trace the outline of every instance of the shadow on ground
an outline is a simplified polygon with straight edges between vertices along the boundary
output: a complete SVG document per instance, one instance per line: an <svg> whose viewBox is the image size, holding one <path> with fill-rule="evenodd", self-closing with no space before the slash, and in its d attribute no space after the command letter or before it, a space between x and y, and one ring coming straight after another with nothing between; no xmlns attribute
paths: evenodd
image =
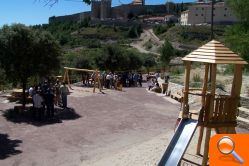
<svg viewBox="0 0 249 166"><path fill-rule="evenodd" d="M55 116L52 118L48 118L44 117L44 119L40 121L34 119L34 118L32 115L32 107L29 107L29 108L23 111L18 110L14 109L10 109L3 111L3 115L6 119L7 120L16 123L25 123L34 125L40 127L38 126L51 125L57 123L62 123L64 119L65 120L74 120L80 118L81 116L75 112L76 111L72 108L63 109L59 108L55 108Z"/></svg>
<svg viewBox="0 0 249 166"><path fill-rule="evenodd" d="M2 160L12 156L15 155L22 153L22 151L18 150L16 150L16 146L17 148L21 142L22 144L22 141L20 140L12 140L8 138L10 137L6 134L0 134L0 160Z"/></svg>

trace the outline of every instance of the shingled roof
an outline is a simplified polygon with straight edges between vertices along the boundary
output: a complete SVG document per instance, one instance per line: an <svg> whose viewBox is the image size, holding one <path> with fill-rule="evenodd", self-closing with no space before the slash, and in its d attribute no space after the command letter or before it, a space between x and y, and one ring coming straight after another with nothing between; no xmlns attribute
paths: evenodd
<svg viewBox="0 0 249 166"><path fill-rule="evenodd" d="M189 61L200 62L216 64L248 64L247 62L243 60L240 56L235 53L221 43L215 40L213 40L202 46L188 55L183 58L182 60L185 61Z"/></svg>

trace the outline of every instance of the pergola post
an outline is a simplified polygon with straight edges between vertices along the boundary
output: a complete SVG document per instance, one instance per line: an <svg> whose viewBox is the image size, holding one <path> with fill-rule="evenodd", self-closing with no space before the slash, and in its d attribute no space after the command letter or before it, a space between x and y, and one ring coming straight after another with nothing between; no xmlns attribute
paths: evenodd
<svg viewBox="0 0 249 166"><path fill-rule="evenodd" d="M205 97L207 90L208 81L209 71L209 66L210 66L207 62L205 65L205 72L203 81L202 96L202 107L206 106L205 105L205 101L206 95ZM197 150L196 154L199 155L200 155L201 145L203 137L204 127L203 125L198 128L200 128L199 133L198 143L197 146Z"/></svg>
<svg viewBox="0 0 249 166"><path fill-rule="evenodd" d="M234 102L234 108L231 109L235 111L236 111L237 107L239 103L240 94L241 90L242 83L243 65L237 64L236 66L235 64L234 76L233 85L232 83L231 97L235 99ZM227 133L236 133L236 131L234 127L231 127L227 128ZM236 117L232 117L230 118L234 118Z"/></svg>
<svg viewBox="0 0 249 166"><path fill-rule="evenodd" d="M67 78L66 79L67 75L67 70L65 70L64 75L63 82L65 82Z"/></svg>
<svg viewBox="0 0 249 166"><path fill-rule="evenodd" d="M191 66L191 62L187 61L184 63L186 64L185 67L186 65L185 70L185 81L184 90L183 94L184 92L183 105L183 111L182 118L184 119L188 118L189 113L188 98L189 88L190 74Z"/></svg>
<svg viewBox="0 0 249 166"><path fill-rule="evenodd" d="M215 90L216 92L216 76L217 68L217 64L212 64L211 79L211 93L210 106L209 115L209 119L211 118L214 110ZM206 136L204 148L204 153L203 157L202 166L206 166L208 161L209 142L210 141L211 133L211 128L209 127L207 127L206 132Z"/></svg>

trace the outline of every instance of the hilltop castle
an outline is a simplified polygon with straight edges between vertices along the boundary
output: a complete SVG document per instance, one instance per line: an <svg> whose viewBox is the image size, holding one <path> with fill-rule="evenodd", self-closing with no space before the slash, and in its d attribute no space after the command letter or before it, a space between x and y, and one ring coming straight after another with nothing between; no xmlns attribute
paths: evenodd
<svg viewBox="0 0 249 166"><path fill-rule="evenodd" d="M127 20L130 18L137 16L151 14L160 15L172 14L173 8L174 8L174 4L173 3L169 3L156 5L145 5L145 0L133 0L133 2L129 4L123 4L119 6L112 7L112 0L93 0L91 6L91 11L79 13L71 15L55 17L50 17L49 19L49 23L53 22L68 21L81 21L85 18L92 18L90 19L94 21L119 20Z"/></svg>

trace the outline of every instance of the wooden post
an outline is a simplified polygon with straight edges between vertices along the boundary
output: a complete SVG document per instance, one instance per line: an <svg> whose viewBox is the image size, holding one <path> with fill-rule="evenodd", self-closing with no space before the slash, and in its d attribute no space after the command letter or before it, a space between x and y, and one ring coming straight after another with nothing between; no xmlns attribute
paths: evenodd
<svg viewBox="0 0 249 166"><path fill-rule="evenodd" d="M209 119L210 121L210 116L211 118L214 110L214 103L216 87L216 74L217 66L216 64L212 64L211 79L211 95L210 106ZM209 142L210 141L211 133L211 129L209 126L206 131L206 137L204 149L204 153L203 157L202 166L206 166L208 161Z"/></svg>
<svg viewBox="0 0 249 166"><path fill-rule="evenodd" d="M95 90L97 85L97 81L98 73L96 69L94 79L94 84L93 93L95 93Z"/></svg>
<svg viewBox="0 0 249 166"><path fill-rule="evenodd" d="M71 86L69 74L69 71L67 69L67 80L68 86L71 90L72 89Z"/></svg>
<svg viewBox="0 0 249 166"><path fill-rule="evenodd" d="M206 107L205 106L205 101L206 95L205 97L207 90L208 79L209 71L209 64L205 64L205 72L203 81L202 98L202 108ZM200 126L199 135L197 147L197 151L196 154L199 155L200 155L201 145L203 137L204 127L205 126Z"/></svg>
<svg viewBox="0 0 249 166"><path fill-rule="evenodd" d="M97 78L98 83L99 91L102 92L102 87L100 79L100 72L98 70L97 75L98 73Z"/></svg>
<svg viewBox="0 0 249 166"><path fill-rule="evenodd" d="M67 70L65 69L64 75L63 82L65 82L67 78L66 79L67 75Z"/></svg>
<svg viewBox="0 0 249 166"><path fill-rule="evenodd" d="M241 93L242 79L243 65L235 65L234 76L233 85L232 83L231 97L235 99L233 103L234 105L230 106L232 107L232 110L236 111L239 103L240 91ZM227 132L232 134L236 133L236 131L234 127L229 127L228 129L227 127ZM233 116L232 118L234 118Z"/></svg>
<svg viewBox="0 0 249 166"><path fill-rule="evenodd" d="M184 92L183 105L183 109L182 118L184 119L188 118L189 114L188 101L189 86L190 74L191 66L191 62L187 61L185 63L186 67L185 68L185 79Z"/></svg>

